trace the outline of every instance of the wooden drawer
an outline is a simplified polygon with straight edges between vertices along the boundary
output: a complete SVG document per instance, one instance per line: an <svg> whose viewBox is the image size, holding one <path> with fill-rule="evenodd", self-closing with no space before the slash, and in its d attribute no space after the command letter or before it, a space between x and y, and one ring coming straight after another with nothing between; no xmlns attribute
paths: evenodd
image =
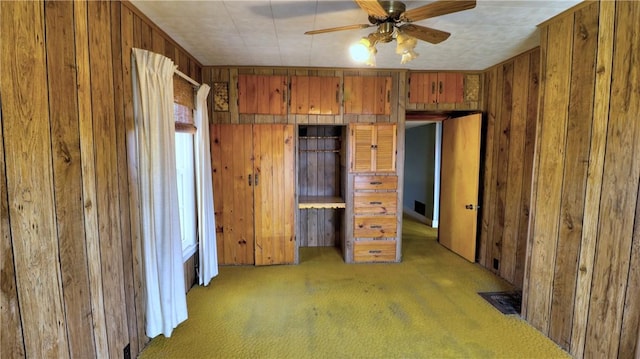
<svg viewBox="0 0 640 359"><path fill-rule="evenodd" d="M395 214L397 209L397 192L354 192L354 214Z"/></svg>
<svg viewBox="0 0 640 359"><path fill-rule="evenodd" d="M358 216L354 218L354 237L379 238L395 238L396 236L397 222L396 224L397 219L395 215L393 216Z"/></svg>
<svg viewBox="0 0 640 359"><path fill-rule="evenodd" d="M354 190L397 190L397 176L354 176Z"/></svg>
<svg viewBox="0 0 640 359"><path fill-rule="evenodd" d="M373 240L369 241L354 241L354 262L391 262L396 260L396 240Z"/></svg>

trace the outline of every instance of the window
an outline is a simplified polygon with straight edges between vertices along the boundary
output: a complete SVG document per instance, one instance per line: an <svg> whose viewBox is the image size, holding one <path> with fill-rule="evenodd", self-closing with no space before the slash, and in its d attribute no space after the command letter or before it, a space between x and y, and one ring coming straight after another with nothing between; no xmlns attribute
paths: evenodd
<svg viewBox="0 0 640 359"><path fill-rule="evenodd" d="M176 155L176 167L178 194L179 211L183 256L183 261L188 260L196 251L198 246L197 235L197 215L195 167L194 136L196 129L193 124L194 96L193 87L182 78L174 75L174 111L176 131L175 135Z"/></svg>
<svg viewBox="0 0 640 359"><path fill-rule="evenodd" d="M184 261L192 256L196 251L197 245L196 196L195 174L194 153L193 140L194 136L190 133L176 132L175 136L176 148L176 165L180 221L183 256Z"/></svg>

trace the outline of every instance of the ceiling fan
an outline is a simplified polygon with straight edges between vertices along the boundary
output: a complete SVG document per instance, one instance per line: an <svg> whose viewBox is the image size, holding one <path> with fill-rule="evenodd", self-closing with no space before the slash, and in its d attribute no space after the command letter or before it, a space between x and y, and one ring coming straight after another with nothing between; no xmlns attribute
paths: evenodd
<svg viewBox="0 0 640 359"><path fill-rule="evenodd" d="M433 44L437 44L447 39L451 33L427 27L413 24L413 22L474 8L476 4L476 0L438 0L423 6L407 10L405 4L400 1L354 0L358 6L367 13L370 24L358 24L308 31L304 34L312 35L345 30L363 29L376 26L377 30L360 40L358 44L359 48L352 48L352 56L357 60L363 61L370 65L375 65L375 55L377 51L375 47L376 43L387 43L395 39L398 44L395 52L401 55L403 64L419 56L414 50L418 39Z"/></svg>

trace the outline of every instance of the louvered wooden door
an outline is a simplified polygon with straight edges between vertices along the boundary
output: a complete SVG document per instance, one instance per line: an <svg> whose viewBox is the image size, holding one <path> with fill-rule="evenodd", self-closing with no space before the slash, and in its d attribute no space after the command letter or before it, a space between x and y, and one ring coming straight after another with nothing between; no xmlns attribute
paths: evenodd
<svg viewBox="0 0 640 359"><path fill-rule="evenodd" d="M254 125L218 124L211 127L211 140L212 162L218 253L220 264L251 264L262 265L295 263L294 212L294 178L293 125Z"/></svg>
<svg viewBox="0 0 640 359"><path fill-rule="evenodd" d="M352 172L395 172L396 164L396 124L350 124L351 146L351 165L350 167Z"/></svg>

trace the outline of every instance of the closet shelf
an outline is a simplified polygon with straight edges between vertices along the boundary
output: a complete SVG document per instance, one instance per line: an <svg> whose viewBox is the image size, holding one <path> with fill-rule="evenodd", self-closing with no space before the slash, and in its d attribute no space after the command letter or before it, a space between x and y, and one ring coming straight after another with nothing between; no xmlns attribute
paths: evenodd
<svg viewBox="0 0 640 359"><path fill-rule="evenodd" d="M318 209L325 208L323 209L338 208L345 208L345 203L344 199L340 197L324 196L299 196L299 203L298 207L301 209Z"/></svg>

